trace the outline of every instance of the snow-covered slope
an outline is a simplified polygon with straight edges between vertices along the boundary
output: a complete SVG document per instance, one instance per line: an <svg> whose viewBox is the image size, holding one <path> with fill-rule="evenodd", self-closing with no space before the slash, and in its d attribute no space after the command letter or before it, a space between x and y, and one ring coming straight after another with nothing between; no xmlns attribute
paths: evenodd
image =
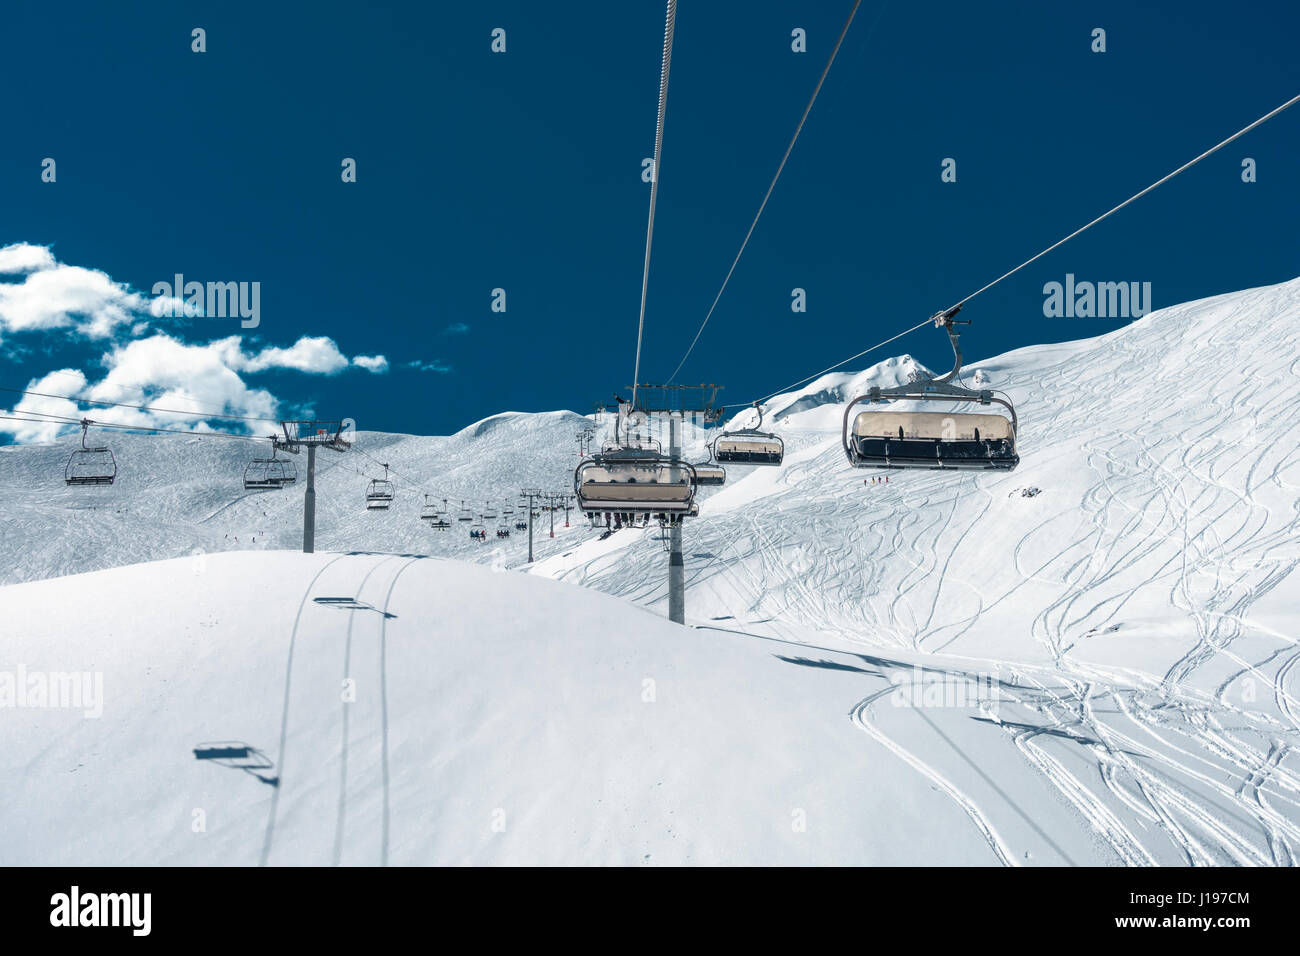
<svg viewBox="0 0 1300 956"><path fill-rule="evenodd" d="M769 418L787 440L787 460L780 469L728 468L728 485L709 494L686 530L688 632L654 623L626 603L665 613L666 558L653 534L623 531L602 542L578 523L541 541L534 573L623 599L619 641L644 639L657 648L642 666L692 670L696 691L764 722L752 762L730 772L762 774L762 741L784 719L813 737L853 731L857 755L811 753L802 770L815 777L868 770L860 797L919 800L944 849L920 839L907 807L872 803L873 826L906 834L909 844L823 858L1027 862L1292 863L1300 844L1300 600L1295 587L1300 525L1300 280L1167 308L1097 339L1020 350L967 368L1011 395L1020 414L1021 467L1009 475L892 473L884 485L844 464L838 433L844 398L871 383L905 381L915 363L895 359L854 375L831 375L769 403ZM297 545L300 493L248 495L236 489L244 449L216 439L120 437L123 478L113 489L63 489L59 478L68 445L0 449L0 486L5 493L0 579L13 581L227 548ZM499 497L526 485L564 489L576 460L577 415L497 417L447 439L363 434L357 449L455 497ZM363 511L362 456L322 456L320 549L446 555L507 567L522 565L524 542L475 546L456 530L439 539L416 519L421 498L399 477L398 504L387 516ZM579 603L529 615L526 633L578 667L609 660L583 622L597 611ZM106 579L147 609L149 570L29 585L57 606L94 607L78 591ZM548 710L510 671L482 701L459 701L487 722L516 719L515 698ZM283 656L291 613L274 602L262 608ZM744 669L751 653L782 663L769 687ZM915 682L923 706L902 706L891 682ZM484 594L517 575L483 572ZM594 695L607 692L599 666L587 675ZM713 756L705 732L683 747ZM225 583L227 591L262 594L257 583ZM512 657L518 648L492 644L486 658ZM34 590L0 589L5 606ZM178 609L172 626L203 624ZM455 600L436 604L438 614L460 614ZM793 802L776 828L785 844ZM419 561L413 568L459 568L448 562ZM481 605L509 604L514 591ZM286 588L300 602L307 585Z"/></svg>
<svg viewBox="0 0 1300 956"><path fill-rule="evenodd" d="M872 385L884 388L910 383L936 374L907 354L881 362L862 372L852 373L833 372L825 374L795 391L776 395L764 404L765 424L798 424L804 427L838 427L838 406L866 393ZM741 427L751 424L754 418L752 411L735 415L729 424Z"/></svg>
<svg viewBox="0 0 1300 956"><path fill-rule="evenodd" d="M298 484L278 491L246 491L241 483L248 458L269 454L269 445L214 437L107 433L100 438L112 448L120 471L113 486L66 487L62 480L64 465L80 438L55 443L0 447L0 483L6 506L0 514L0 583L32 580L202 552L301 547L305 453L294 459L299 475ZM437 505L447 497L454 512L462 498L479 514L487 501L515 503L524 486L550 491L572 490L572 471L577 461L576 430L590 421L567 411L541 414L504 413L445 437L423 437L358 431L353 451L317 453L317 548L321 550L374 550L455 555L480 562L515 565L527 561L527 534L497 541L494 522L486 545L471 542L465 524L437 534L418 518L427 493ZM381 462L395 469L396 497L389 511L366 511L364 495L369 478L384 476ZM550 540L550 514L540 516L535 535L536 553L544 554L558 546ZM560 511L556 542L567 542L564 514Z"/></svg>
<svg viewBox="0 0 1300 956"><path fill-rule="evenodd" d="M1123 862L1292 863L1300 839L1300 594L1295 587L1300 525L1300 280L1162 310L1116 332L1083 342L1023 349L970 367L1012 396L1020 412L1022 466L1010 475L892 473L888 485L871 485L844 464L837 434L790 419L785 467L744 476L707 502L687 533L688 617L738 632L823 642L834 638L878 652L922 654L929 672L972 682L992 676L1002 689L1001 718L954 761L950 741L917 749L902 743L900 759L969 797L988 774L984 758L997 741L1011 740L1056 795L1096 829L1098 841ZM662 609L666 602L662 558L653 542L629 540L625 551L582 549L547 560L537 571ZM988 815L1042 812L997 781L1003 792L986 804L971 799L972 821L997 833L1005 824ZM885 738L904 720L930 715L876 704L853 713Z"/></svg>
<svg viewBox="0 0 1300 956"><path fill-rule="evenodd" d="M966 834L960 810L864 737L844 715L866 686L887 686L862 657L679 628L613 598L521 574L417 556L274 554L199 556L6 588L3 637L7 660L23 662L28 672L102 672L102 715L87 719L84 707L7 710L0 759L0 864L368 865L485 863L572 864L986 862L991 855L978 834ZM1087 833L1057 837L1086 853Z"/></svg>

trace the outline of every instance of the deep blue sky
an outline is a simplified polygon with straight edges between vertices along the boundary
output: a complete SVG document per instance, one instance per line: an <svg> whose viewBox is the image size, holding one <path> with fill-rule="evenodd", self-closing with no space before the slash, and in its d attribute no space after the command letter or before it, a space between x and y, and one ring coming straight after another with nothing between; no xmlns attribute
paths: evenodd
<svg viewBox="0 0 1300 956"><path fill-rule="evenodd" d="M640 160L652 152L664 4L659 0L611 3L60 3L9 0L0 37L0 70L7 93L0 164L0 243L51 243L60 261L101 270L143 291L178 271L190 278L262 281L261 345L289 345L301 335L330 335L347 355L384 353L394 365L388 375L278 373L247 376L288 402L314 402L321 415L354 416L360 428L443 434L499 410L587 409L631 381L649 186L640 181ZM948 305L1300 91L1300 9L1294 2L864 2L775 194L683 380L722 382L727 402L749 400L830 364ZM671 373L725 274L851 3L683 0L678 14L641 378L659 380ZM969 305L965 345L972 360L1026 344L1083 337L1114 329L1116 321L1043 319L1043 284L1072 272L1082 279L1151 281L1156 307L1300 275L1300 107L1294 108ZM0 342L0 384L14 386L69 363L95 372L104 347L63 336ZM928 328L891 348L942 369L949 356L943 337ZM451 373L422 373L402 367L407 360L444 361ZM229 323L185 332L193 342L238 331ZM59 183L38 181L43 156L59 158ZM359 183L339 182L343 156L359 160ZM190 53L191 27L207 29L209 53ZM790 289L807 289L808 314L790 313ZM1091 28L1107 29L1108 53L1090 53ZM508 53L490 53L490 30L507 29ZM958 183L940 183L942 158L957 159ZM792 28L807 29L809 52L790 52ZM1257 159L1259 182L1241 183L1240 161ZM490 312L492 288L507 289L508 312Z"/></svg>

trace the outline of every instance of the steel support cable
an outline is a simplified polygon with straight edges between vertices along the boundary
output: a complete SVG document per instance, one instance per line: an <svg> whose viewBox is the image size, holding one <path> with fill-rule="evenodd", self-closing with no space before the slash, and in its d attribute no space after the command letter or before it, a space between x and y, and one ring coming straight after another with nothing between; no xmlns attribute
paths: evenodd
<svg viewBox="0 0 1300 956"><path fill-rule="evenodd" d="M667 0L665 27L654 151L651 170L651 188L642 281L636 352L632 390L632 402L635 406L644 326L652 242L666 106L677 0Z"/></svg>
<svg viewBox="0 0 1300 956"><path fill-rule="evenodd" d="M190 430L165 428L123 423L105 422L90 419L86 419L93 428L154 433L172 433L204 438L213 438L260 442L265 442L269 440L265 437L238 435L220 432L202 432ZM30 412L23 410L25 414L41 416L29 418L7 415L0 415L0 420L11 420L31 423L81 425L82 419L54 415L50 413Z"/></svg>
<svg viewBox="0 0 1300 956"><path fill-rule="evenodd" d="M799 387L860 357L885 346L931 323L932 319L928 319L883 341L867 348L827 368L806 377L790 385L776 390L754 401L728 404L720 407L725 408L747 407L755 404L764 402L775 396Z"/></svg>
<svg viewBox="0 0 1300 956"><path fill-rule="evenodd" d="M173 411L179 414L187 414L204 415L205 417L222 418L233 420L277 422L281 419L250 416L229 416L196 412L183 412L179 410L157 409L147 405L130 405L122 403L115 403L99 400L79 399L66 396L50 395L42 397L65 398L70 401L79 401L89 404L110 405L159 411ZM95 386L95 389L110 388L119 391L133 391L145 396L147 388L137 385L109 385L102 382ZM50 373L44 378L47 380L56 376L65 375L82 374L74 370L65 369ZM27 394L40 395L38 393L9 388L0 388L0 390Z"/></svg>
<svg viewBox="0 0 1300 956"><path fill-rule="evenodd" d="M187 411L161 408L152 406L112 402L45 393L0 386L0 392L5 392L36 397L65 400L76 403L110 407L117 407L161 413L183 415L221 420L236 421L279 422L279 419L260 417L218 414L199 411Z"/></svg>
<svg viewBox="0 0 1300 956"><path fill-rule="evenodd" d="M1003 281L1062 245L1193 166L1300 101L1299 94L1249 124L1199 155L1071 233L959 301L951 307L881 343L870 347L798 382L770 393L757 401L762 402L784 392L802 385L822 375L835 370L859 357L884 346L931 323L936 317L952 313L983 292ZM752 405L753 401L725 405L721 407L730 408Z"/></svg>
<svg viewBox="0 0 1300 956"><path fill-rule="evenodd" d="M800 119L751 224L713 301L693 340L667 382L671 384L690 356L716 308L760 219L791 154L795 144L802 130L859 7L862 0L855 0L853 5Z"/></svg>
<svg viewBox="0 0 1300 956"><path fill-rule="evenodd" d="M439 489L434 488L422 481L408 477L399 473L390 466L387 472L393 477L425 492L429 492L433 498L446 501L457 500L465 501L478 500L455 495L443 495ZM382 467L384 464L354 445L351 450L373 464ZM358 471L363 477L371 478L371 476Z"/></svg>
<svg viewBox="0 0 1300 956"><path fill-rule="evenodd" d="M1173 178L1288 108L1300 101L1299 94L1199 155L1096 218L959 301L946 312L952 312L971 300L1070 240Z"/></svg>

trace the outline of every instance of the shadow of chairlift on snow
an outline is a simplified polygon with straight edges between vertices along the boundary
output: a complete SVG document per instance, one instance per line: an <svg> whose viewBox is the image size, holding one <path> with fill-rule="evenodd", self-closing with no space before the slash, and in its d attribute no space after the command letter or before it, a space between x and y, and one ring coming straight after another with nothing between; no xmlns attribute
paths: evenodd
<svg viewBox="0 0 1300 956"><path fill-rule="evenodd" d="M269 771L275 766L264 753L248 744L236 741L201 743L192 749L197 760L213 762L217 765L246 772L261 782L277 788L279 784L278 775L268 775L258 771Z"/></svg>
<svg viewBox="0 0 1300 956"><path fill-rule="evenodd" d="M393 619L398 616L390 612L382 610L372 605L353 597L340 596L338 597L318 597L313 599L316 604L328 607L351 610L364 610L373 611L388 619Z"/></svg>
<svg viewBox="0 0 1300 956"><path fill-rule="evenodd" d="M842 662L825 659L815 659L803 657L790 657L782 655L775 655L778 659L787 663L797 664L802 666L860 673L875 677L884 677L884 673L878 669L870 669Z"/></svg>
<svg viewBox="0 0 1300 956"><path fill-rule="evenodd" d="M358 550L345 552L346 556L379 556L422 559L431 557L430 555L424 554Z"/></svg>

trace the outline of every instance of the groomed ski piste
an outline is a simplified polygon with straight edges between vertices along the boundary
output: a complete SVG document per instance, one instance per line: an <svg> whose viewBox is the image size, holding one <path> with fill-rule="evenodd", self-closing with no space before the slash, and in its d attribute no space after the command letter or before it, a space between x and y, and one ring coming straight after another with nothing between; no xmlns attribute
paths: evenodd
<svg viewBox="0 0 1300 956"><path fill-rule="evenodd" d="M576 515L537 518L536 563L527 564L525 534L478 545L461 526L437 534L417 519L425 493L508 501L523 487L565 488L577 461L575 413L502 414L445 439L360 432L353 452L321 455L317 555L299 554L302 489L246 494L240 484L246 444L197 435L109 435L121 472L111 488L65 488L60 478L72 441L1 448L0 674L101 673L101 716L76 708L8 705L0 714L0 864L647 864L1294 865L1300 845L1300 596L1293 573L1300 559L1300 279L1160 310L1098 339L1027 348L968 366L963 376L1008 392L1019 411L1021 467L1009 474L878 472L847 467L838 436L844 404L868 384L897 384L919 370L904 356L855 375L833 374L769 403L767 421L788 443L781 468L728 467L728 480L686 525L687 627L666 622L666 557L654 531L621 531L603 540ZM362 495L374 468L364 455L394 466L398 496L389 512L366 512Z"/></svg>

